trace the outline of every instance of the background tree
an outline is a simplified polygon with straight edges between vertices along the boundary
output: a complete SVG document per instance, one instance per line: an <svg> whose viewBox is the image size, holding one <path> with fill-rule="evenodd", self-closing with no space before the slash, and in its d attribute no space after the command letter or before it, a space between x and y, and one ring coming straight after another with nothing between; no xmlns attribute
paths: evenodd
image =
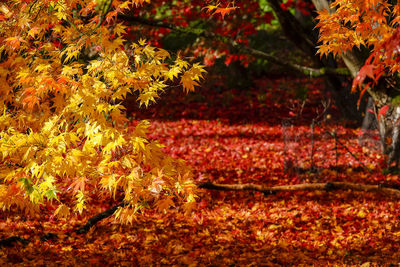
<svg viewBox="0 0 400 267"><path fill-rule="evenodd" d="M208 6L203 7L201 1L171 1L167 4L162 1L154 1L150 7L153 11L152 16L142 10L132 14L123 15L118 18L137 26L132 28L131 37L135 37L135 31L147 30L154 38L156 44L172 47L175 45L204 58L205 65L211 65L222 58L227 65L238 62L247 67L255 57L283 67L287 71L295 71L312 77L325 76L327 83L327 88L335 99L335 103L346 117L360 122L364 111L367 97L362 98L366 90L372 97L376 105L375 115L379 118L379 129L385 154L387 154L389 164L399 159L398 131L394 125L398 118L394 107L390 108L396 101L396 76L383 74L389 70L392 74L396 71L395 42L398 20L398 5L396 1L387 1L380 3L373 1L334 1L331 6L327 0L301 1L264 0L239 2L225 1L210 1ZM267 39L268 34L278 23L286 38L301 52L300 57L277 56L265 43L276 42L276 39ZM354 89L364 81L367 76L367 89L359 91ZM388 54L377 56L377 47L386 49ZM321 47L318 40L319 33L315 23L319 20L320 35ZM352 92L350 90L352 81L358 74ZM182 43L174 41L176 36L180 36ZM382 56L386 65L376 63L382 60ZM361 69L365 61L368 67ZM321 56L316 53L318 46ZM317 18L317 10L322 12ZM333 52L334 57L328 52ZM373 79L372 84L368 79ZM395 67L390 67L389 63Z"/></svg>
<svg viewBox="0 0 400 267"><path fill-rule="evenodd" d="M220 1L209 1L209 5L205 7L203 1L171 1L167 3L160 1L154 1L150 7L154 10L153 14L138 11L134 14L118 17L133 25L130 35L134 38L144 31L152 35L157 44L172 48L179 47L194 55L203 57L205 64L210 66L221 61L227 65L234 65L238 62L250 69L256 69L266 73L269 65L273 64L281 67L278 72L285 75L289 74L299 74L314 77L325 76L327 83L327 89L336 100L336 104L347 118L360 121L361 115L356 106L358 95L349 95L346 86L350 86L351 80L350 72L342 65L338 65L332 57L321 59L317 54L318 33L315 29L315 9L312 1L290 1L284 2L273 0L269 1L248 1L244 2ZM283 47L289 48L283 53L275 52ZM236 80L246 72L240 71L241 75L233 75ZM281 31L286 39L282 41Z"/></svg>

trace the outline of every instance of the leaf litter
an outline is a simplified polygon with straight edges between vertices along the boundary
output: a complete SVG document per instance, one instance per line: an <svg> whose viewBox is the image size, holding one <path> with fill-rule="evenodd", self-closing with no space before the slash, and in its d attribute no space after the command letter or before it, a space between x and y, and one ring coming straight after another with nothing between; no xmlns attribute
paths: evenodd
<svg viewBox="0 0 400 267"><path fill-rule="evenodd" d="M171 206L167 214L149 210L138 215L132 225L120 225L109 219L101 221L86 235L70 234L73 230L85 224L89 218L113 205L113 199L93 194L88 211L68 222L51 218L54 206L42 206L40 215L30 217L5 211L0 216L0 237L20 236L31 240L27 245L18 243L0 251L0 261L7 265L35 266L82 265L99 266L106 265L129 266L230 266L335 265L345 266L352 265L379 266L400 263L400 205L397 200L380 194L342 191L285 192L267 196L256 192L232 192L199 190L197 205L190 215L184 216L178 207ZM274 79L260 79L253 90L216 90L208 88L188 95L175 92L143 112L133 105L128 108L133 120L152 119L151 137L162 142L167 153L177 158L182 158L192 167L197 182L236 183L252 183L272 186L316 182L341 181L368 184L399 184L399 177L393 174L383 175L381 168L383 161L378 150L360 146L357 139L359 130L343 127L337 121L337 111L332 107L329 120L325 117L321 127L310 128L311 122L321 111L320 80ZM308 91L307 101L298 117L300 100L294 97L298 83L306 84ZM335 132L338 139L356 156L356 160L325 131ZM42 241L38 237L49 232L57 234L57 238ZM367 172L358 161L372 169L372 173ZM285 126L282 121L290 121Z"/></svg>

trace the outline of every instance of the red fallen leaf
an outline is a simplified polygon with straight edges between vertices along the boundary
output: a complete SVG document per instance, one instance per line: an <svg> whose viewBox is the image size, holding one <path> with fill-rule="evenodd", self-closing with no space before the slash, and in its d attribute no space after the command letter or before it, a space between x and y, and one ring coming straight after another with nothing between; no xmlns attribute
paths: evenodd
<svg viewBox="0 0 400 267"><path fill-rule="evenodd" d="M357 136L363 136L365 132L365 131L360 129L360 131L359 129L356 133Z"/></svg>
<svg viewBox="0 0 400 267"><path fill-rule="evenodd" d="M389 108L389 105L386 105L384 106L379 110L378 115L378 120L379 120L381 115L385 115L387 112Z"/></svg>
<svg viewBox="0 0 400 267"><path fill-rule="evenodd" d="M206 200L203 200L199 202L198 205L198 209L202 210L203 209L207 207L208 203Z"/></svg>

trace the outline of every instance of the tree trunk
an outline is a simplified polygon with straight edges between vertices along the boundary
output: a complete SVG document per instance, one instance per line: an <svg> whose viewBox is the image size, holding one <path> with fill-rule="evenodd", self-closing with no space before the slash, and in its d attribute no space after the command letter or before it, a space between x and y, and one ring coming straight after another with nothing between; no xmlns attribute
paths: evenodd
<svg viewBox="0 0 400 267"><path fill-rule="evenodd" d="M373 90L369 90L370 94L371 94L374 101L375 108L375 114L379 114L376 117L378 124L378 128L380 136L382 147L383 152L387 157L387 164L389 168L392 163L395 163L395 167L397 167L400 159L400 127L399 123L400 119L400 106L392 104L393 102L393 97L388 91L390 90L383 90L380 88L386 88L387 80L383 82ZM388 109L385 111L386 107Z"/></svg>

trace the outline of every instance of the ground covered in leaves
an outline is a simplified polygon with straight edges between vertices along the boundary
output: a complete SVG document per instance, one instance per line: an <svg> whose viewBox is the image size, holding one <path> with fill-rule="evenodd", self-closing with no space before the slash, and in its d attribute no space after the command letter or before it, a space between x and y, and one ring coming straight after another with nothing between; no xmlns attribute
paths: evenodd
<svg viewBox="0 0 400 267"><path fill-rule="evenodd" d="M94 195L90 209L80 217L65 222L51 218L52 209L43 205L41 214L34 217L27 217L9 212L2 212L0 216L0 239L18 235L31 241L26 244L19 242L10 247L2 247L0 253L1 266L13 265L28 266L40 265L51 266L100 266L104 265L127 266L240 266L345 265L386 266L400 263L400 202L380 194L342 191L325 192L321 191L279 193L266 196L260 193L199 190L197 207L191 215L185 217L177 207L166 214L159 214L149 211L138 216L136 222L131 225L118 225L111 218L101 221L85 235L78 235L70 232L87 222L90 217L114 205L110 199ZM231 90L215 87L187 95L176 91L168 92L161 101L144 112L131 105L128 109L133 120L152 119L151 137L159 140L166 145L165 151L175 157L184 159L192 166L196 182L236 183L252 183L272 186L305 183L340 181L368 184L399 185L398 175L390 174L383 175L382 162L375 137L361 138L360 129L345 128L338 120L334 107L324 114L324 96L320 94L321 80L273 79L259 79L250 90ZM56 233L56 238L46 239L44 233ZM318 119L319 125L311 126L312 119Z"/></svg>

